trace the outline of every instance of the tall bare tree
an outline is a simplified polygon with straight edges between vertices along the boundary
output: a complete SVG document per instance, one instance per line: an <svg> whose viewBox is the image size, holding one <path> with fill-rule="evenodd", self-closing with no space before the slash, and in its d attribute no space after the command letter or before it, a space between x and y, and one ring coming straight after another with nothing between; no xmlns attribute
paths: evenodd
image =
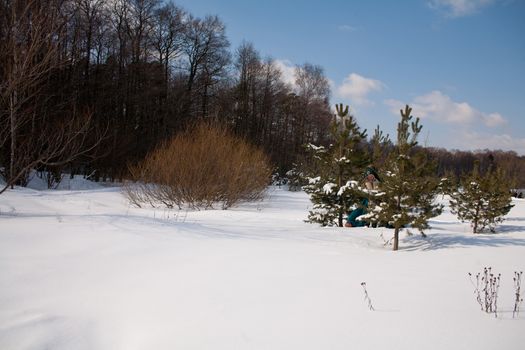
<svg viewBox="0 0 525 350"><path fill-rule="evenodd" d="M295 72L297 92L303 106L303 113L298 114L297 127L300 136L298 142L295 146L296 150L307 142L314 142L319 143L328 133L328 126L331 116L329 105L330 91L329 81L324 74L323 68L317 65L313 65L309 63L305 63L296 67Z"/></svg>
<svg viewBox="0 0 525 350"><path fill-rule="evenodd" d="M235 64L236 73L238 77L236 96L237 100L236 113L236 122L237 132L244 133L250 132L252 135L255 130L256 106L258 97L257 93L259 89L258 86L262 69L262 65L259 54L251 43L243 42L236 51Z"/></svg>
<svg viewBox="0 0 525 350"><path fill-rule="evenodd" d="M173 2L169 2L156 10L155 15L155 26L153 34L153 46L159 61L164 67L164 77L166 84L166 89L168 89L169 76L170 72L170 67L173 61L180 55L182 48L182 43L184 31L184 22L185 12L174 4Z"/></svg>
<svg viewBox="0 0 525 350"><path fill-rule="evenodd" d="M132 62L135 63L146 60L149 52L148 48L150 44L151 36L154 25L154 18L155 12L160 2L159 0L129 0L130 15L125 18L125 22L127 33L131 43L131 52Z"/></svg>
<svg viewBox="0 0 525 350"><path fill-rule="evenodd" d="M216 77L223 73L224 70L229 62L229 53L227 50L229 46L229 42L226 37L224 23L216 16L207 16L203 19L190 17L187 24L183 46L183 51L185 55L187 80L186 87L187 96L186 105L182 112L185 114L195 115L197 111L192 109L192 101L194 97L195 87L199 75L201 79L201 92L204 99L207 95L207 90L213 83Z"/></svg>
<svg viewBox="0 0 525 350"><path fill-rule="evenodd" d="M35 110L35 104L42 90L43 84L53 70L62 65L58 52L54 34L60 31L61 25L59 18L61 1L50 1L46 4L40 1L32 0L16 0L4 3L4 19L2 32L4 36L0 42L1 82L0 89L1 109L0 134L0 148L9 141L9 165L5 172L6 181L14 184L19 177L17 175L23 166L17 162L21 156L18 151L18 146L23 135L21 130L35 125L38 115Z"/></svg>
<svg viewBox="0 0 525 350"><path fill-rule="evenodd" d="M67 106L67 113L63 113L64 106L49 92L56 73L65 67L66 63L59 50L60 37L65 26L60 13L65 2L57 0L48 2L16 0L4 4L6 12L0 51L1 72L0 99L1 112L0 127L0 149L7 152L8 165L2 173L7 185L0 192L1 193L18 182L23 181L30 169L39 166L65 164L79 156L88 154L98 143L101 137L93 139L89 132L91 128L91 116L80 115L71 104Z"/></svg>

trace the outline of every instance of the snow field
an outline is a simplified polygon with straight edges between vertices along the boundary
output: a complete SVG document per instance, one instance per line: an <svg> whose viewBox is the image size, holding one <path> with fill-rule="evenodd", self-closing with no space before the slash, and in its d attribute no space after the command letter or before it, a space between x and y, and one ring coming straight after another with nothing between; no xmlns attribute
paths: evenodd
<svg viewBox="0 0 525 350"><path fill-rule="evenodd" d="M402 238L399 252L391 252L379 235L389 238L391 230L380 228L323 228L303 222L311 204L305 194L270 187L267 199L229 210L185 211L130 207L118 188L96 188L87 190L43 191L16 189L0 195L0 349L348 349L352 348L373 349L522 349L525 343L525 314L513 319L513 272L525 268L525 200L518 200L496 235L472 235L467 224L460 223L447 211L433 221L426 240L417 235ZM467 274L480 272L485 265L502 274L498 318L480 311ZM376 312L368 310L361 284L365 282Z"/></svg>

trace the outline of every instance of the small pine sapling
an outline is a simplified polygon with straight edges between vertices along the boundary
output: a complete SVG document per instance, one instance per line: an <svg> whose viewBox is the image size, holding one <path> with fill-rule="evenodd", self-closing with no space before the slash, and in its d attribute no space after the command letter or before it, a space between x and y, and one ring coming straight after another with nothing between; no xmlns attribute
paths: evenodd
<svg viewBox="0 0 525 350"><path fill-rule="evenodd" d="M397 143L387 159L379 192L375 194L376 198L372 203L366 218L373 224L387 224L394 229L393 250L398 250L399 242L399 231L410 226L417 229L422 233L428 226L429 219L438 215L442 212L442 206L434 202L439 190L439 182L434 176L436 168L436 163L430 161L425 154L417 149L417 138L422 128L419 124L419 118L412 122L411 108L407 105L401 112L401 120L398 124L397 133Z"/></svg>
<svg viewBox="0 0 525 350"><path fill-rule="evenodd" d="M351 207L359 204L359 197L352 188L358 183L350 181L361 175L364 166L368 163L366 151L361 144L366 137L366 131L361 132L354 118L349 112L349 108L339 104L336 108L337 113L331 125L331 136L333 143L326 147L311 145L308 148L312 154L313 161L317 163L315 167L319 173L308 178L309 183L303 187L304 191L310 195L310 199L314 203L313 209L309 214L307 222L318 223L324 226L343 226L343 217Z"/></svg>
<svg viewBox="0 0 525 350"><path fill-rule="evenodd" d="M307 184L307 181L305 181L306 177L302 171L300 170L298 166L294 164L293 168L290 170L286 172L286 181L288 185L288 190L294 192L301 190L303 186Z"/></svg>
<svg viewBox="0 0 525 350"><path fill-rule="evenodd" d="M443 198L447 195L451 195L449 194L456 192L458 187L458 181L454 174L450 172L446 172L444 177L441 178L438 186L439 190L439 191L442 195L442 199Z"/></svg>
<svg viewBox="0 0 525 350"><path fill-rule="evenodd" d="M523 301L523 299L521 295L521 283L523 271L517 272L515 270L513 281L514 281L515 301L513 311L513 318L518 316L519 314L521 304Z"/></svg>
<svg viewBox="0 0 525 350"><path fill-rule="evenodd" d="M370 298L366 288L366 282L362 282L361 285L363 287L364 293L364 300L367 302L369 310L373 311L375 310L372 304L371 298Z"/></svg>
<svg viewBox="0 0 525 350"><path fill-rule="evenodd" d="M457 191L450 194L450 202L451 212L457 215L458 219L463 222L467 221L471 223L473 233L480 233L487 227L491 233L495 233L495 226L503 221L503 217L508 213L513 206L511 203L512 199L510 190L511 186L509 181L507 181L501 169L496 169L492 164L483 176L481 175L479 162L476 162L472 173L468 176L461 179L459 188Z"/></svg>
<svg viewBox="0 0 525 350"><path fill-rule="evenodd" d="M382 179L378 176L376 169L384 169L385 162L387 161L389 153L393 147L389 134L384 135L378 124L370 141L371 149L371 162L364 173L365 183L362 182L362 186L355 186L354 191L358 193L360 197L366 200L364 203L365 213L357 218L358 221L364 221L368 225L375 228L375 227L386 226L386 223L382 223L378 218L378 212L383 209L378 205L381 200L381 198L384 194L381 189L381 183ZM367 186L366 179L370 172L375 178L374 182L371 186Z"/></svg>
<svg viewBox="0 0 525 350"><path fill-rule="evenodd" d="M370 141L372 148L372 165L377 169L381 169L386 161L388 157L389 152L393 147L389 134L384 135L380 128L378 124Z"/></svg>

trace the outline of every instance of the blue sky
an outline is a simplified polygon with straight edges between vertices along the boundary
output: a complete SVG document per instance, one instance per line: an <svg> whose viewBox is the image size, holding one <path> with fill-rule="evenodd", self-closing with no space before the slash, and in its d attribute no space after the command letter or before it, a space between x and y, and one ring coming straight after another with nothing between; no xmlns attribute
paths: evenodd
<svg viewBox="0 0 525 350"><path fill-rule="evenodd" d="M225 23L232 48L236 48L243 40L252 42L261 55L275 58L283 69L286 77L292 81L293 65L307 62L321 65L332 84L332 103L349 103L361 127L371 131L378 125L393 136L399 117L399 108L407 103L413 106L413 115L421 118L423 127L419 143L430 146L472 150L485 148L511 150L525 156L525 0L371 0L367 1L347 0L302 1L296 0L176 0L177 4L198 17L216 13Z"/></svg>

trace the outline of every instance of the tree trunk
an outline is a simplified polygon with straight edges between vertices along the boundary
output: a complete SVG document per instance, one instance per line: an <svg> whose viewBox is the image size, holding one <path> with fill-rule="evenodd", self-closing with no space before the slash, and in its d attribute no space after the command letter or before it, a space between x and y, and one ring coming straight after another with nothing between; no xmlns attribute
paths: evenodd
<svg viewBox="0 0 525 350"><path fill-rule="evenodd" d="M394 235L393 250L396 251L398 250L399 240L399 228L395 228Z"/></svg>
<svg viewBox="0 0 525 350"><path fill-rule="evenodd" d="M10 138L10 159L8 177L5 182L9 183L15 175L16 141L17 143L17 123L18 121L17 114L18 94L16 80L19 79L18 72L19 74L18 65L18 53L15 38L14 40L14 35L18 32L19 28L15 27L13 29L14 32L11 39L9 49L11 49L13 53L11 70L9 73L9 67L5 67L8 69L8 76L7 80L10 84L12 89L9 95L9 112L10 124L9 128ZM13 4L12 10L12 14L13 23L17 23L17 16L15 7ZM14 183L11 183L11 189L14 189Z"/></svg>
<svg viewBox="0 0 525 350"><path fill-rule="evenodd" d="M15 175L15 168L16 146L16 112L15 112L17 101L17 96L16 91L11 93L10 100L10 161L9 174L7 182L11 181ZM11 186L12 190L14 187L14 183L12 183Z"/></svg>
<svg viewBox="0 0 525 350"><path fill-rule="evenodd" d="M344 208L342 196L339 200L340 207L339 212L338 223L339 227L343 227L343 212L344 212L346 208ZM343 179L343 170L341 165L339 163L338 183L338 192L342 186ZM342 157L343 155L343 146L341 143L339 151L339 161Z"/></svg>
<svg viewBox="0 0 525 350"><path fill-rule="evenodd" d="M472 224L473 222L473 232L474 234L478 233L478 224L480 217L479 219L480 213L480 205L478 201L475 212L475 214L474 218Z"/></svg>

